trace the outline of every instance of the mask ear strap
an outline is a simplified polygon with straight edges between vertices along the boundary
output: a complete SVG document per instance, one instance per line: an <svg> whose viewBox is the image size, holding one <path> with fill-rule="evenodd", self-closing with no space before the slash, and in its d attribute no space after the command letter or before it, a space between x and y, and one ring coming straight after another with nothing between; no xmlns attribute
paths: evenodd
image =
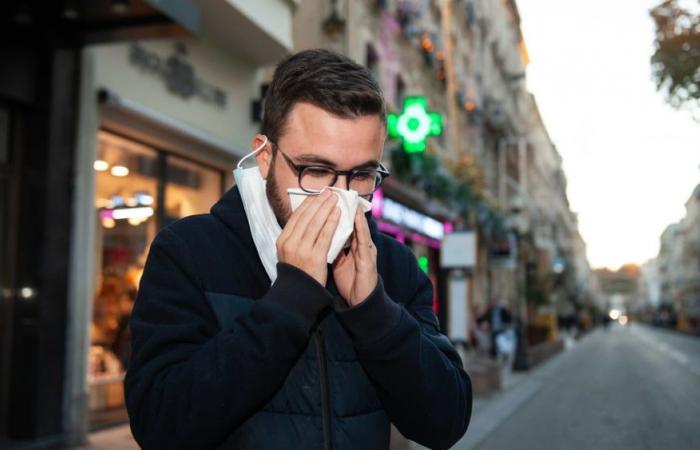
<svg viewBox="0 0 700 450"><path fill-rule="evenodd" d="M238 162L237 167L239 169L240 169L243 162L247 159L253 156L264 148L268 142L268 137L264 135L264 140L262 144L261 144L254 150L250 153L246 155Z"/></svg>

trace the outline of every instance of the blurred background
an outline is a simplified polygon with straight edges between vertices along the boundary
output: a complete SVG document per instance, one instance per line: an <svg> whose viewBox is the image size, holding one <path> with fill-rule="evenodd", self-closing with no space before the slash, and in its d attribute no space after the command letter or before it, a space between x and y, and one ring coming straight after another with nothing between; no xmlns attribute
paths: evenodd
<svg viewBox="0 0 700 450"><path fill-rule="evenodd" d="M128 431L122 384L130 353L128 321L149 246L159 229L184 216L206 212L233 182L232 171L259 129L264 95L276 63L294 51L319 47L335 50L366 66L379 82L389 107L389 135L382 159L392 173L374 197L372 214L382 230L410 247L435 287L434 308L444 331L460 350L476 394L471 429L455 448L505 449L510 448L700 448L697 419L700 415L700 23L700 2L693 0L641 1L459 0L5 0L0 7L0 441L0 448L137 448ZM419 448L394 431L393 449Z"/></svg>

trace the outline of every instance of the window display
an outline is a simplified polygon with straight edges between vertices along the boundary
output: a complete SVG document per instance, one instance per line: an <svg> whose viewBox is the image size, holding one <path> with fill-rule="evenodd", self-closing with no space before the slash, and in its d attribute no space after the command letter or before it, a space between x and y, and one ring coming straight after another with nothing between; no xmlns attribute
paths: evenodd
<svg viewBox="0 0 700 450"><path fill-rule="evenodd" d="M97 155L94 165L96 183L95 188L96 242L95 259L98 270L91 328L91 348L89 358L88 380L93 425L120 417L105 412L117 410L123 411L123 379L130 355L130 340L128 323L149 248L159 229L173 221L189 215L207 212L222 194L223 172L204 167L180 157L172 155L104 131L99 133Z"/></svg>
<svg viewBox="0 0 700 450"><path fill-rule="evenodd" d="M200 165L172 155L167 161L166 171L165 216L166 223L194 214L206 213L219 198L222 192L222 176L220 172L215 170L206 168Z"/></svg>

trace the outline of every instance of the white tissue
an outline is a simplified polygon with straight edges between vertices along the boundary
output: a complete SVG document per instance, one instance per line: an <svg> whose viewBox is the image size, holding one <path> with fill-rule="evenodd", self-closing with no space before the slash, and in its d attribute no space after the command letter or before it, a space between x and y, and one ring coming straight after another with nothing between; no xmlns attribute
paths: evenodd
<svg viewBox="0 0 700 450"><path fill-rule="evenodd" d="M356 191L352 190L348 190L332 187L327 187L338 196L338 206L340 210L340 215L339 222L330 246L327 257L327 261L330 265L336 258L345 245L354 230L354 219L357 207L360 206L365 213L371 210L371 203L358 195ZM307 197L317 195L306 192L298 188L287 190L290 197L292 211L296 210Z"/></svg>

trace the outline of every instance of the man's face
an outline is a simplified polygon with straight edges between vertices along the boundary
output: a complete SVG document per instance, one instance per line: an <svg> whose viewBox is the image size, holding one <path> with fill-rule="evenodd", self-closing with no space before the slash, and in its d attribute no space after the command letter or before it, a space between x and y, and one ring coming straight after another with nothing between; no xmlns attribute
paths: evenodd
<svg viewBox="0 0 700 450"><path fill-rule="evenodd" d="M306 103L297 103L288 114L286 126L281 136L275 144L296 164L307 165L323 165L338 170L348 170L366 165L372 162L377 166L381 158L385 137L385 129L379 117L374 115L357 118L340 118L316 106ZM279 154L272 158L270 143L265 150L258 153L256 157L262 174L267 181L267 197L280 225L284 227L292 212L287 188L299 188L298 176ZM339 176L335 186L345 188L346 177ZM259 135L252 144L256 146L263 142Z"/></svg>

